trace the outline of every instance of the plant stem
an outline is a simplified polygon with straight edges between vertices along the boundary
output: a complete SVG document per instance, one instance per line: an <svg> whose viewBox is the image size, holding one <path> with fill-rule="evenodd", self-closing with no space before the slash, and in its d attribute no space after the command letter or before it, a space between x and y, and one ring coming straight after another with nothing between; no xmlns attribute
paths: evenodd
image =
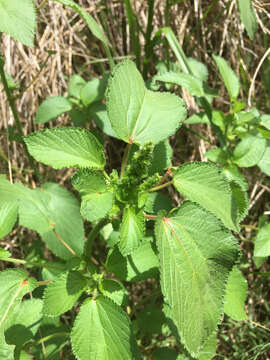
<svg viewBox="0 0 270 360"><path fill-rule="evenodd" d="M127 164L128 159L132 144L130 143L128 143L125 149L122 162L121 169L120 177L122 177L124 174Z"/></svg>
<svg viewBox="0 0 270 360"><path fill-rule="evenodd" d="M90 232L85 244L83 255L84 260L88 263L91 259L91 251L93 242L99 233L100 231L109 221L108 219L104 218L103 220L102 218Z"/></svg>
<svg viewBox="0 0 270 360"><path fill-rule="evenodd" d="M40 281L38 282L38 286L41 286L46 285L52 282L52 280L43 280L45 281Z"/></svg>
<svg viewBox="0 0 270 360"><path fill-rule="evenodd" d="M153 22L154 8L154 4L155 0L148 0L148 13L147 26L145 40L145 55L144 59L143 76L145 80L147 77L148 70L152 53L153 46L153 42L151 41L151 37L153 29Z"/></svg>
<svg viewBox="0 0 270 360"><path fill-rule="evenodd" d="M144 212L144 217L147 219L152 220L156 220L157 218L157 216L155 215L149 215L145 213Z"/></svg>
<svg viewBox="0 0 270 360"><path fill-rule="evenodd" d="M173 181L170 181L161 185L156 186L150 189L149 192L153 192L164 188L169 186L173 184Z"/></svg>
<svg viewBox="0 0 270 360"><path fill-rule="evenodd" d="M23 138L24 134L23 133L22 128L17 111L14 101L13 97L9 88L4 69L4 60L2 56L0 56L0 75L3 85L8 101L10 107L15 121L17 130L21 138ZM31 156L28 151L25 143L23 141L23 145L25 149L29 162L35 173L35 174L40 182L41 180L41 175Z"/></svg>
<svg viewBox="0 0 270 360"><path fill-rule="evenodd" d="M51 334L38 340L35 344L38 345L51 339L57 337L68 337L70 334L66 332L56 332L58 333Z"/></svg>
<svg viewBox="0 0 270 360"><path fill-rule="evenodd" d="M208 143L212 145L213 145L209 139L202 135L192 129L185 126L182 127L182 128L191 133L197 136Z"/></svg>

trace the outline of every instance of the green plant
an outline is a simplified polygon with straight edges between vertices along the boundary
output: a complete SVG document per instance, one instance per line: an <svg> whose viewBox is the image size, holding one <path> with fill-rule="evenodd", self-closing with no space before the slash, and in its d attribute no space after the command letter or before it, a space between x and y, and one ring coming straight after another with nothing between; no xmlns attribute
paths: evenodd
<svg viewBox="0 0 270 360"><path fill-rule="evenodd" d="M80 212L78 202L71 193L56 184L50 183L43 184L40 189L30 190L20 184L11 184L2 177L0 184L2 220L5 225L4 236L11 230L19 214L19 224L37 232L53 253L61 260L51 263L43 257L36 262L13 259L4 251L1 256L3 260L22 263L27 267L41 267L51 272L50 279L46 275L39 281L33 279L22 269L5 270L1 273L2 285L1 321L8 344L16 345L15 352L32 351L30 339L15 335L16 327L27 327L24 319L16 316L30 300L20 301L24 295L39 285L47 284L43 298L43 318L54 319L81 303L79 313L73 312L74 323L71 331L55 332L50 338L61 336L64 342L70 336L74 354L79 358L121 359L136 358L137 351L130 320L121 307L126 301L126 291L122 281L137 281L157 276L159 270L164 306L159 299L158 304L163 308L169 327L168 332L178 336L192 357L209 360L215 352L216 343L215 332L223 310L224 298L226 294L228 313L239 311L241 320L245 314L241 308L245 299L245 288L238 303L234 300L235 283L239 284L240 271L234 268L239 255L237 242L228 229L239 231L239 223L245 210L237 195L244 193L241 187L235 193L235 185L213 164L196 162L170 168L162 174L169 166L171 159L171 151L166 139L179 128L186 115L184 103L179 97L168 93L154 92L146 88L140 74L132 62L126 61L117 65L111 75L106 92L108 118L116 137L127 143L119 173L115 170L107 174L103 146L92 133L77 127L60 127L38 131L24 138L29 152L35 159L56 169L71 167L79 168L72 177L72 185L81 195ZM94 242L100 236L104 238L110 250L104 263L96 266L92 250ZM159 191L171 185L187 199L176 209L167 194ZM38 309L26 320L33 324L41 321L41 299L35 305ZM92 223L92 229L84 243L83 218ZM164 158L155 149L161 146L165 147ZM32 337L36 332L37 328L33 328ZM172 180L165 182L170 175Z"/></svg>

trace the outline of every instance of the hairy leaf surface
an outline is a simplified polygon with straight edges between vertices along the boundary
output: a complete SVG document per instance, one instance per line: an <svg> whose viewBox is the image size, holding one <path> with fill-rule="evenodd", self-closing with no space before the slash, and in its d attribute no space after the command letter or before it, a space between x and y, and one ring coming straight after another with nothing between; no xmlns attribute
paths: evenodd
<svg viewBox="0 0 270 360"><path fill-rule="evenodd" d="M143 146L147 142L151 141L156 144L172 135L179 127L186 116L186 112L183 100L172 94L155 92L146 89L143 79L133 62L129 61L125 61L116 66L108 85L106 97L107 97L107 106L109 118L116 134L123 140L128 143L135 143Z"/></svg>
<svg viewBox="0 0 270 360"><path fill-rule="evenodd" d="M94 135L84 129L69 127L57 127L55 128L42 130L31 134L24 138L26 144L29 152L36 160L57 169L73 167L86 167L98 169L102 169L106 163L102 146Z"/></svg>
<svg viewBox="0 0 270 360"><path fill-rule="evenodd" d="M81 360L124 360L133 359L131 348L131 331L129 319L122 309L112 301L101 296L96 299L87 299L81 307L74 324L71 335L72 348L77 358Z"/></svg>
<svg viewBox="0 0 270 360"><path fill-rule="evenodd" d="M186 197L192 201L197 203L212 213L222 221L227 228L238 231L238 225L234 216L232 204L233 199L231 189L224 175L220 171L218 167L213 164L202 162L195 162L191 163L187 163L178 167L174 172L173 179L173 183L176 189Z"/></svg>
<svg viewBox="0 0 270 360"><path fill-rule="evenodd" d="M192 355L197 356L200 350L211 334L215 331L222 312L223 298L229 273L238 257L238 247L235 239L214 216L206 211L196 204L187 201L170 217L160 217L155 228L155 233L157 237L161 272L161 286L164 297L171 309L171 314L180 335L181 340Z"/></svg>
<svg viewBox="0 0 270 360"><path fill-rule="evenodd" d="M47 316L57 316L62 314L70 309L75 303L86 288L86 279L79 272L75 271L68 271L70 272L63 273L47 286L44 293L44 304L43 313Z"/></svg>
<svg viewBox="0 0 270 360"><path fill-rule="evenodd" d="M4 32L11 36L16 40L28 46L34 46L34 38L36 23L36 16L35 12L34 3L32 0L20 0L19 2L16 0L0 0L0 11L1 17L0 28L0 32Z"/></svg>

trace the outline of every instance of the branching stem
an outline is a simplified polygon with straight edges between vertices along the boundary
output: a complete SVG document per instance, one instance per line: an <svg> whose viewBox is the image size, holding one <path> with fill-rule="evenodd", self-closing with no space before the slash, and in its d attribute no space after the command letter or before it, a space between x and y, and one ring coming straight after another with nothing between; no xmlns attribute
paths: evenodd
<svg viewBox="0 0 270 360"><path fill-rule="evenodd" d="M130 143L128 143L125 149L122 161L121 170L120 178L121 177L124 175L124 174L127 164L128 159L130 152L132 144Z"/></svg>
<svg viewBox="0 0 270 360"><path fill-rule="evenodd" d="M161 185L156 186L150 189L149 192L153 192L164 188L169 186L173 184L173 181L170 181Z"/></svg>

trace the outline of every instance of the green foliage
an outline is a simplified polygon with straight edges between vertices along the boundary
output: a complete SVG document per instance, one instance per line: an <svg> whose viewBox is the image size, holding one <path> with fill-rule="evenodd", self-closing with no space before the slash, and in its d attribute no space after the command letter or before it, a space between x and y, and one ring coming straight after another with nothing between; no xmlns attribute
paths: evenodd
<svg viewBox="0 0 270 360"><path fill-rule="evenodd" d="M0 32L4 32L12 36L14 39L19 41L26 45L30 46L34 46L34 38L36 23L36 16L35 12L34 3L32 0L20 0L18 3L18 0L0 0L0 11L1 17Z"/></svg>
<svg viewBox="0 0 270 360"><path fill-rule="evenodd" d="M253 40L255 34L257 29L257 22L252 3L252 0L238 0L238 4L240 15L241 20L244 25L250 39Z"/></svg>
<svg viewBox="0 0 270 360"><path fill-rule="evenodd" d="M258 164L262 158L266 149L267 144L267 140L258 135L246 135L236 147L233 154L234 162L238 165L242 167L250 167Z"/></svg>
<svg viewBox="0 0 270 360"><path fill-rule="evenodd" d="M170 305L172 318L180 334L181 340L192 355L197 356L200 349L214 331L219 323L221 314L226 282L233 266L238 257L238 248L234 237L221 224L215 217L192 202L185 202L179 209L169 217L160 217L155 228L155 232L158 242L161 276L161 284L164 300Z"/></svg>
<svg viewBox="0 0 270 360"><path fill-rule="evenodd" d="M256 237L255 241L254 256L257 257L266 257L270 256L270 224L267 224L261 228Z"/></svg>
<svg viewBox="0 0 270 360"><path fill-rule="evenodd" d="M72 106L70 102L65 98L61 96L53 96L55 97L48 98L44 101L42 102L37 111L35 119L35 123L40 124L40 123L44 123L56 118L62 114L71 110Z"/></svg>
<svg viewBox="0 0 270 360"><path fill-rule="evenodd" d="M56 127L58 128L48 129L36 132L24 138L28 150L33 157L47 165L49 165L56 169L60 169L66 167L86 167L98 169L102 169L104 167L105 161L103 150L101 145L95 137L89 132L83 129L67 127Z"/></svg>
<svg viewBox="0 0 270 360"><path fill-rule="evenodd" d="M131 333L130 324L127 316L122 309L110 300L100 295L97 299L87 299L81 307L73 328L71 336L72 346L75 355L82 360L88 360L89 357L98 360L122 360L133 359L131 344Z"/></svg>

